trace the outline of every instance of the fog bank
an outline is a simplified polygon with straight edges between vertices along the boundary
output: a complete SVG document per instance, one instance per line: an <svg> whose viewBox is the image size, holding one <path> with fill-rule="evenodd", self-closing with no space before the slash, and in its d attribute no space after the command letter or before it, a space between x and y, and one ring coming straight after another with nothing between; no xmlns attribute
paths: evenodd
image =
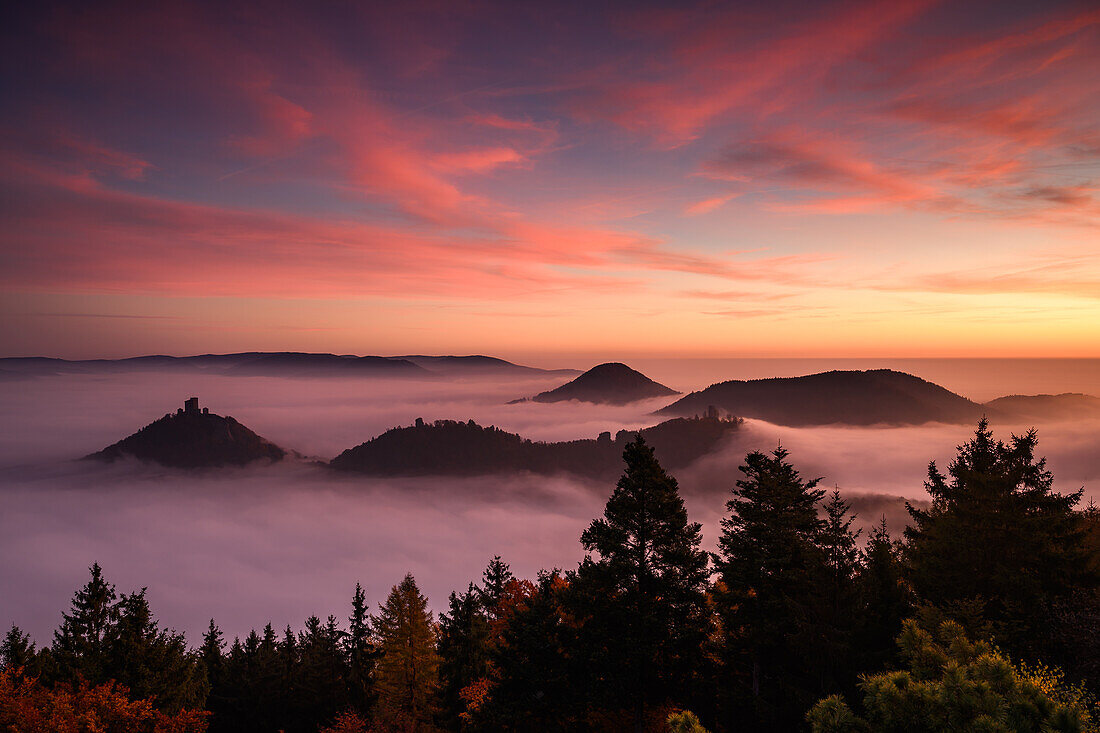
<svg viewBox="0 0 1100 733"><path fill-rule="evenodd" d="M496 477L389 480L339 476L301 460L227 471L187 473L127 462L106 466L71 460L119 440L195 395L214 412L230 415L285 448L326 459L391 427L422 418L474 419L537 439L562 440L654 424L649 414L661 401L616 407L570 403L505 403L567 382L564 376L506 381L415 382L335 379L311 380L136 374L44 378L0 385L0 627L16 623L46 644L93 560L124 593L146 586L153 610L166 625L185 631L194 644L212 615L230 638L267 623L298 628L309 614L346 616L354 583L363 582L373 605L407 572L413 572L437 611L445 607L447 594L477 580L490 556L501 553L518 575L531 577L542 567L573 567L582 555L578 536L599 513L613 487L580 479L522 474ZM934 425L895 428L785 427L750 419L722 449L677 473L693 521L703 522L705 546L714 549L726 501L746 452L784 446L805 478L823 476L822 487L838 486L861 515L859 525L875 523L884 515L895 533L905 521L904 499L921 500L929 459L945 468L974 426ZM1039 453L1048 457L1059 491L1085 490L1100 501L1099 421L1040 425ZM1030 426L994 424L998 439Z"/></svg>

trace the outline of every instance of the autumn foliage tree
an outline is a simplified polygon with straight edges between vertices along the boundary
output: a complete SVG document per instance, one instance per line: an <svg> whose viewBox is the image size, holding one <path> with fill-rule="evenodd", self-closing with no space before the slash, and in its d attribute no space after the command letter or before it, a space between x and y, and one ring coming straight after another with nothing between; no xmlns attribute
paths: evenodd
<svg viewBox="0 0 1100 733"><path fill-rule="evenodd" d="M412 575L408 573L401 583L393 588L373 620L373 627L381 655L377 664L376 689L378 697L377 716L380 721L399 730L416 731L428 729L435 709L435 695L438 685L439 657L436 646L436 632L427 599L420 592Z"/></svg>
<svg viewBox="0 0 1100 733"><path fill-rule="evenodd" d="M209 713L199 710L185 709L169 714L157 710L152 699L131 699L129 689L112 681L93 686L83 680L46 687L36 678L19 675L19 669L14 667L0 671L0 730L16 733L205 733Z"/></svg>

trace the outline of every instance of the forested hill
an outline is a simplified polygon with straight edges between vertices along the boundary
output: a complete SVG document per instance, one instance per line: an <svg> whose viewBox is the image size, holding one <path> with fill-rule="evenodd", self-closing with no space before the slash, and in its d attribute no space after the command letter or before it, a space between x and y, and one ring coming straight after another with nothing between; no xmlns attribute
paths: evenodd
<svg viewBox="0 0 1100 733"><path fill-rule="evenodd" d="M444 420L428 423L418 420L414 426L395 428L339 455L330 464L338 470L385 476L414 475L476 475L520 471L547 473L565 472L600 478L614 477L621 469L623 449L636 433L622 430L613 438L608 431L598 438L554 443L536 442L491 426L486 428L475 423ZM741 420L707 417L670 420L640 431L651 445L662 464L671 468L683 467L715 449L720 440L738 428Z"/></svg>
<svg viewBox="0 0 1100 733"><path fill-rule="evenodd" d="M557 402L573 400L596 403L615 404L625 404L639 400L657 397L670 397L679 393L654 381L643 374L622 363L612 362L598 365L580 375L575 379L555 389L538 394L532 399L537 402Z"/></svg>
<svg viewBox="0 0 1100 733"><path fill-rule="evenodd" d="M1012 395L998 398L984 404L993 413L1004 414L1011 417L1033 419L1071 419L1100 417L1100 399L1094 396L1077 393L1062 393L1064 394Z"/></svg>
<svg viewBox="0 0 1100 733"><path fill-rule="evenodd" d="M233 418L200 411L196 408L165 416L118 442L86 457L93 460L112 461L126 457L158 463L169 467L192 469L243 465L259 460L280 460L288 454L285 450L263 438Z"/></svg>
<svg viewBox="0 0 1100 733"><path fill-rule="evenodd" d="M664 415L689 415L702 413L710 405L747 418L757 418L778 424L796 426L840 423L852 425L887 424L920 424L930 422L962 423L979 419L988 409L942 387L906 373L883 369L863 371L833 371L797 377L726 381L690 394L654 414Z"/></svg>

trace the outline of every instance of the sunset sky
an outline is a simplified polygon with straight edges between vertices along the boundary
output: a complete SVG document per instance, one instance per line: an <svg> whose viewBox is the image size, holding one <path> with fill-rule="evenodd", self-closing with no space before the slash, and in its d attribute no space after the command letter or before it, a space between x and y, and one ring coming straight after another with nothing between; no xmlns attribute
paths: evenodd
<svg viewBox="0 0 1100 733"><path fill-rule="evenodd" d="M74 358L260 350L293 350L367 354L487 353L516 358L577 354L727 356L1100 356L1100 8L1092 3L877 1L873 2L653 4L440 2L436 3L26 3L4 11L0 77L0 357L37 354Z"/></svg>

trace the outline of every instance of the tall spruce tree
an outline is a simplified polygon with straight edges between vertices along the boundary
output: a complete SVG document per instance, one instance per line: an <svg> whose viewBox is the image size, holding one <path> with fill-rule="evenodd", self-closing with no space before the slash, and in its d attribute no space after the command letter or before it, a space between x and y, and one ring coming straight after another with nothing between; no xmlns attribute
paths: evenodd
<svg viewBox="0 0 1100 733"><path fill-rule="evenodd" d="M871 532L861 554L861 566L857 575L858 610L853 647L858 659L858 671L866 673L887 668L896 658L897 647L895 641L902 629L903 621L913 613L912 594L903 577L900 542L892 539L888 531L885 516Z"/></svg>
<svg viewBox="0 0 1100 733"><path fill-rule="evenodd" d="M26 673L34 674L36 672L35 665L36 658L35 645L31 640L29 635L23 633L21 629L13 624L0 643L0 670L19 669Z"/></svg>
<svg viewBox="0 0 1100 733"><path fill-rule="evenodd" d="M63 614L62 626L55 632L54 643L49 655L49 678L59 682L72 682L79 678L95 685L114 680L126 686L134 698L155 698L154 705L160 710L171 713L204 704L208 690L206 678L197 655L189 650L183 635L159 629L145 597L145 589L135 593L118 596L113 585L105 581L99 564L93 564L89 582L74 594L70 612Z"/></svg>
<svg viewBox="0 0 1100 733"><path fill-rule="evenodd" d="M189 650L184 635L160 628L150 609L144 588L137 592L122 595L116 604L115 623L108 633L105 676L126 686L134 699L154 698L157 709L173 714L185 708L201 707L205 702L209 687L204 669L197 654Z"/></svg>
<svg viewBox="0 0 1100 733"><path fill-rule="evenodd" d="M737 481L727 508L731 515L722 520L717 561L721 582L717 603L723 621L727 694L725 718L731 727L767 730L792 730L798 728L803 714L818 696L823 653L818 613L820 578L826 569L826 558L817 543L825 527L817 512L825 492L816 488L820 479L804 480L787 460L788 452L780 447L768 455L758 451L750 452L740 470L745 477Z"/></svg>
<svg viewBox="0 0 1100 733"><path fill-rule="evenodd" d="M850 511L851 505L843 499L838 489L829 495L822 508L824 512L823 523L817 542L824 556L825 570L819 577L819 604L817 610L821 617L824 647L824 663L822 667L822 689L839 690L854 693L856 680L856 661L852 641L855 626L857 601L856 582L860 556L857 541L862 531L851 529L857 516Z"/></svg>
<svg viewBox="0 0 1100 733"><path fill-rule="evenodd" d="M489 676L491 647L489 622L480 599L481 595L474 585L470 584L466 592L461 595L452 592L449 598L449 611L439 615L440 695L442 720L449 729L461 729L465 721L463 713L468 713L466 700L462 694L470 685Z"/></svg>
<svg viewBox="0 0 1100 733"><path fill-rule="evenodd" d="M592 644L577 643L577 613L569 609L581 608L570 584L558 571L540 571L536 583L526 580L511 580L499 606L499 616L494 625L501 633L492 646L492 660L495 671L492 682L472 689L469 702L475 729L511 731L565 731L586 730L586 705L594 668L604 666L604 639Z"/></svg>
<svg viewBox="0 0 1100 733"><path fill-rule="evenodd" d="M347 660L348 705L362 716L368 716L371 707L373 695L372 678L375 661L378 655L371 638L370 618L366 601L366 596L361 584L357 583L353 596L348 631L344 638L344 650Z"/></svg>
<svg viewBox="0 0 1100 733"><path fill-rule="evenodd" d="M483 574L481 586L476 589L482 607L490 618L496 618L498 608L507 591L510 582L515 579L508 564L503 562L500 555L496 555L489 562Z"/></svg>
<svg viewBox="0 0 1100 733"><path fill-rule="evenodd" d="M377 714L383 725L410 731L422 730L430 723L435 707L439 662L432 614L428 609L428 601L420 592L412 575L408 573L400 584L393 587L385 603L380 606L378 615L373 618L373 628L381 651L375 683L378 696Z"/></svg>
<svg viewBox="0 0 1100 733"><path fill-rule="evenodd" d="M690 523L676 480L665 472L640 433L624 450L625 470L606 504L603 517L594 520L580 538L585 551L598 553L598 558L587 557L576 573L579 589L587 588L589 597L602 597L606 600L588 610L586 638L595 643L594 631L608 649L607 667L597 681L610 694L608 702L621 704L632 713L634 730L641 730L654 706L669 702L683 704L692 687L692 678L703 666L702 649L709 629L706 596L710 560L701 547L701 524Z"/></svg>
<svg viewBox="0 0 1100 733"><path fill-rule="evenodd" d="M1073 508L1081 498L1082 490L1064 495L1053 491L1053 477L1042 458L1035 460L1037 433L1033 430L1006 443L995 440L986 420L982 418L972 439L959 447L945 477L932 461L925 486L933 502L927 510L908 506L913 523L906 531L909 577L918 596L947 615L965 619L968 613L980 615L991 634L1011 653L1034 658L1047 658L1046 630L1054 600L1087 583L1094 583L1082 553L1082 524Z"/></svg>
<svg viewBox="0 0 1100 733"><path fill-rule="evenodd" d="M107 654L110 636L117 618L116 589L104 579L101 567L95 562L90 569L91 577L87 584L74 593L70 611L63 614L62 626L55 632L50 656L51 676L58 680L72 680L79 676L91 684L97 684L106 681Z"/></svg>

